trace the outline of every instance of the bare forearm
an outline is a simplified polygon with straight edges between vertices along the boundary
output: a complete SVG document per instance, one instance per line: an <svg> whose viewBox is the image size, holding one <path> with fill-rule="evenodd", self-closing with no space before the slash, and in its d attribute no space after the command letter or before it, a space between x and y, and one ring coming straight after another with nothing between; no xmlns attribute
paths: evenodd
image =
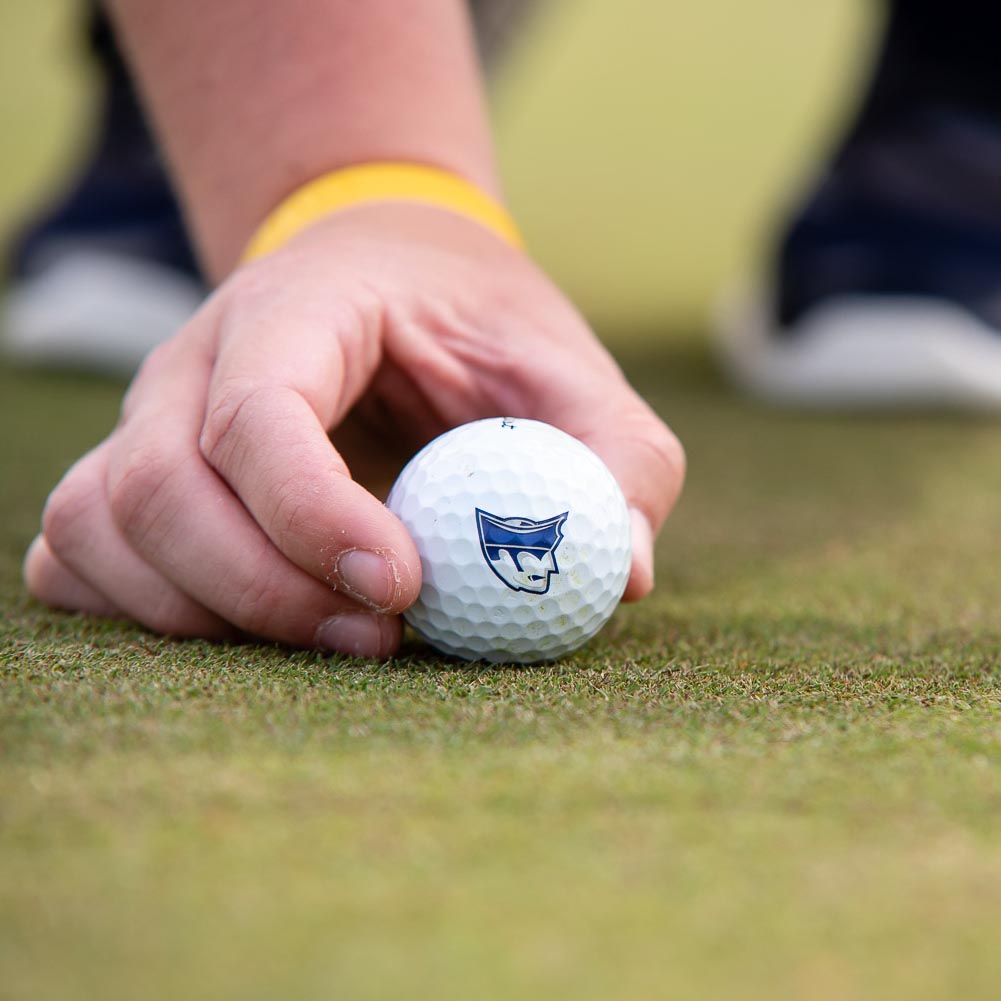
<svg viewBox="0 0 1001 1001"><path fill-rule="evenodd" d="M487 190L496 192L491 143L463 0L212 0L108 0L163 140L206 265L215 278L228 272L259 222L288 192L325 171L363 161L400 159L429 163L459 172Z"/></svg>

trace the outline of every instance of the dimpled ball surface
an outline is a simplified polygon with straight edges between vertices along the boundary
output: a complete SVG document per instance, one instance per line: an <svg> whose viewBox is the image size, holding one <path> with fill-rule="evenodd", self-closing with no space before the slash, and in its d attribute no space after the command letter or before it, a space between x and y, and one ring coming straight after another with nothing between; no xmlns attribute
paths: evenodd
<svg viewBox="0 0 1001 1001"><path fill-rule="evenodd" d="M405 614L406 621L437 650L471 660L530 663L559 657L581 646L606 623L623 595L631 563L629 511L620 489L604 463L583 443L548 424L524 419L492 418L463 425L435 439L412 459L395 483L386 503L411 533L421 557L423 584L418 601Z"/></svg>

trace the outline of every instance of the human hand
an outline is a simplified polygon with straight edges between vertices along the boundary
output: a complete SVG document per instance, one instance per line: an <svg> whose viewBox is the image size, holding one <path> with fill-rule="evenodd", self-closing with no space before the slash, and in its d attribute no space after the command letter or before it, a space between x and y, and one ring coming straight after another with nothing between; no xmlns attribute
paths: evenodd
<svg viewBox="0 0 1001 1001"><path fill-rule="evenodd" d="M420 590L420 560L403 525L349 471L348 453L336 450L327 433L364 428L362 459L376 457L367 442L381 439L385 456L404 456L450 426L503 413L547 421L580 438L602 457L618 480L633 512L633 564L625 599L641 598L653 585L653 538L680 491L685 463L680 443L638 396L571 306L530 261L475 224L441 210L413 204L390 203L355 208L315 224L281 250L236 271L181 332L150 355L125 397L120 422L108 438L71 468L46 502L42 531L25 558L25 577L30 592L47 604L100 615L127 616L160 633L218 638L247 634L295 645L369 656L388 656L400 644L400 615Z"/></svg>

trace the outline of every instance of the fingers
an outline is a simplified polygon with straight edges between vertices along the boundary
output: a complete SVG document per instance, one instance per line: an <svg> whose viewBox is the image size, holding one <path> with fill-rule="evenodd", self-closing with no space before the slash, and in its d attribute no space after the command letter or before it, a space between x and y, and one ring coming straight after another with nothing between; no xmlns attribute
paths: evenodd
<svg viewBox="0 0 1001 1001"><path fill-rule="evenodd" d="M32 543L25 557L23 574L29 591L33 596L51 606L90 615L108 618L123 617L125 613L73 572L55 556L44 537L39 534Z"/></svg>
<svg viewBox="0 0 1001 1001"><path fill-rule="evenodd" d="M583 425L578 436L602 458L620 484L630 509L632 536L633 564L624 597L626 601L637 600L650 592L654 582L654 538L680 495L686 468L684 451L678 439L644 403L630 408L623 407L621 411Z"/></svg>
<svg viewBox="0 0 1001 1001"><path fill-rule="evenodd" d="M632 390L580 320L572 321L521 257L505 266L462 242L429 260L426 238L406 244L375 226L366 244L361 224L330 237L330 251L279 255L240 271L181 334L155 353L133 384L114 435L66 476L47 507L42 536L27 557L25 574L34 592L56 604L128 615L161 632L215 636L232 629L283 642L369 656L387 656L400 643L400 612L416 599L421 585L419 556L405 528L378 500L356 483L328 437L371 383L386 349L380 397L405 437L508 407L566 429L592 447L612 469L633 511L633 566L626 597L641 597L653 584L653 539L680 490L685 458L676 439ZM482 318L505 316L485 333ZM396 392L385 373L396 373L403 390ZM385 247L396 248L384 268Z"/></svg>
<svg viewBox="0 0 1001 1001"><path fill-rule="evenodd" d="M282 306L289 335L285 350L276 349L278 327L258 303L245 317L239 309L225 311L238 328L231 351L220 331L220 309L210 304L186 329L150 357L127 394L121 423L109 440L76 465L52 494L43 520L43 536L26 559L25 574L31 591L47 602L105 614L125 614L160 632L221 638L239 631L282 642L365 656L385 657L399 646L402 625L392 613L412 602L420 586L419 559L405 530L383 506L354 482L327 437L325 427L344 413L366 382L379 352L347 314L343 332L303 321L297 337L292 293Z"/></svg>
<svg viewBox="0 0 1001 1001"><path fill-rule="evenodd" d="M685 455L679 440L635 392L610 362L590 369L570 368L560 380L552 380L547 393L538 392L534 416L554 424L583 441L605 462L621 487L630 510L632 534L632 565L624 600L639 600L651 591L654 581L654 539L681 492L685 474Z"/></svg>
<svg viewBox="0 0 1001 1001"><path fill-rule="evenodd" d="M278 550L302 570L376 611L398 613L411 604L419 590L419 558L402 524L372 495L353 481L305 398L287 387L241 382L210 396L210 411L200 438L202 455L235 493Z"/></svg>
<svg viewBox="0 0 1001 1001"><path fill-rule="evenodd" d="M375 497L354 481L331 443L322 417L331 422L340 419L370 378L378 355L369 344L357 344L358 333L370 325L354 311L345 311L333 321L349 328L343 331L305 319L295 321L283 316L280 339L255 313L255 322L232 334L239 346L224 338L209 388L206 418L198 440L201 454L234 492L274 545L297 567L377 612L399 613L415 600L420 588L420 560L412 541L402 524Z"/></svg>
<svg viewBox="0 0 1001 1001"><path fill-rule="evenodd" d="M210 374L210 359L199 368L189 351L164 352L147 377L153 382L135 396L128 419L116 433L116 441L108 456L108 500L111 517L133 551L188 597L248 633L300 646L319 646L353 654L385 656L399 643L399 623L365 613L350 595L336 591L295 564L276 548L229 486L205 461L197 446ZM280 454L267 449L263 460L250 466L259 476L282 485L288 482ZM294 434L278 429L279 438L291 444ZM274 429L261 427L260 432L266 439ZM352 540L348 537L341 549L351 548Z"/></svg>
<svg viewBox="0 0 1001 1001"><path fill-rule="evenodd" d="M238 637L237 631L213 615L211 624L198 624L193 617L170 617L167 610L169 599L161 599L154 605L160 612L150 616L148 606L138 605L134 613L128 613L111 602L73 572L55 556L43 535L34 540L25 558L24 577L30 593L50 606L106 618L131 618L157 631L175 635L189 635L219 639L232 639ZM321 623L316 632L315 643L321 648L361 657L372 656L372 650L392 651L399 645L402 629L400 619L361 613L336 615ZM124 574L119 582L124 595L132 593L128 576ZM175 591L169 582L163 581L165 592Z"/></svg>
<svg viewBox="0 0 1001 1001"><path fill-rule="evenodd" d="M106 489L110 442L105 443L82 458L66 475L48 499L43 516L43 539L33 547L26 562L29 589L38 597L51 604L99 614L125 614L155 631L180 636L197 636L217 639L232 638L236 631L222 619L184 593L139 556L112 520ZM95 595L108 605L107 610L95 599ZM84 586L74 589L73 580ZM54 567L47 554L57 561Z"/></svg>
<svg viewBox="0 0 1001 1001"><path fill-rule="evenodd" d="M680 492L685 470L684 452L678 440L633 389L582 318L553 287L544 281L528 259L521 256L496 264L496 272L504 276L486 299L473 281L474 300L460 300L460 309L440 310L428 324L394 324L387 334L386 355L420 392L425 408L439 414L445 427L476 417L505 413L544 420L584 441L606 462L622 488L632 512L633 561L625 597L637 600L653 588L653 541ZM384 366L378 386L383 395L390 386ZM448 291L435 286L447 300Z"/></svg>

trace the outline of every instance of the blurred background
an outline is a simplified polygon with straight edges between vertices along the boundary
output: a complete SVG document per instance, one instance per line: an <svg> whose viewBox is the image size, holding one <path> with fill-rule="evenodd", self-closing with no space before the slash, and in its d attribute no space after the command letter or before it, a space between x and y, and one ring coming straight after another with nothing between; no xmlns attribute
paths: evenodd
<svg viewBox="0 0 1001 1001"><path fill-rule="evenodd" d="M645 337L702 329L719 289L755 271L774 224L807 181L852 102L866 70L878 9L862 0L763 0L740 5L728 0L615 0L547 0L528 18L493 80L492 95L501 161L510 201L534 253L607 338ZM81 151L92 122L93 87L80 42L81 5L73 0L5 0L0 10L0 238L66 176Z"/></svg>

